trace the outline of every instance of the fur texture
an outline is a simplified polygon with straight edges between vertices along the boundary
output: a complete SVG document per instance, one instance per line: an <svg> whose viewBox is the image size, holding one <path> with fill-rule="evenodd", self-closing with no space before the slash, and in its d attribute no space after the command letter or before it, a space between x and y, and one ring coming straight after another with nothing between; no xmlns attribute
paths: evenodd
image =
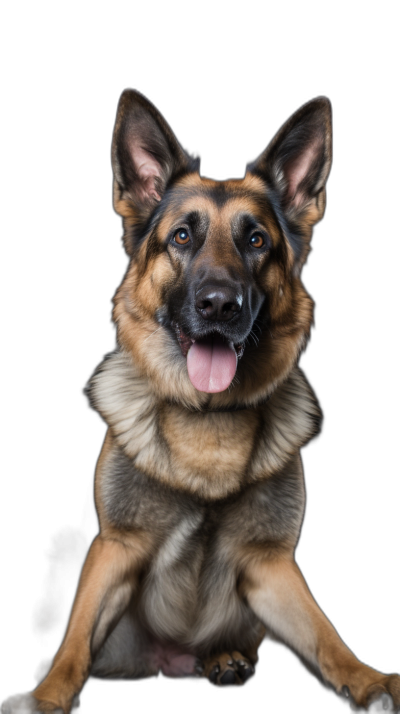
<svg viewBox="0 0 400 714"><path fill-rule="evenodd" d="M321 412L314 394L297 362L308 341L313 317L313 302L301 282L301 270L309 251L313 225L323 217L332 153L330 102L321 96L305 105L288 120L259 158L248 166L244 179L219 182L199 176L199 161L186 153L159 112L139 93L128 89L120 99L113 138L114 206L122 218L129 266L113 302L119 347L99 365L87 388L91 403L109 427L96 469L95 498L100 530L88 553L65 638L45 679L32 694L8 700L1 710L7 714L21 712L68 713L88 676L138 678L164 672L167 676L204 675L216 684L243 684L254 672L258 646L268 629L289 644L335 689L362 707L384 695L396 710L400 709L400 676L382 674L360 662L345 645L314 600L293 558L304 514L305 496L300 450L320 429ZM197 369L227 371L229 387L218 377L201 381L192 370L193 359Z"/></svg>

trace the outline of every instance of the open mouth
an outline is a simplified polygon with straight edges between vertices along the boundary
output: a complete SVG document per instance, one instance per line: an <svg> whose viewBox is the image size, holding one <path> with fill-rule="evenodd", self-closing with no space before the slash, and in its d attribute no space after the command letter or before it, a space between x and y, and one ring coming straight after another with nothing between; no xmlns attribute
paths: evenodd
<svg viewBox="0 0 400 714"><path fill-rule="evenodd" d="M199 392L216 393L221 392L228 388L232 382L236 373L238 360L242 356L244 348L243 344L236 345L230 342L215 332L198 339L187 336L176 324L175 329L182 353L187 359L187 366L189 378L192 384Z"/></svg>

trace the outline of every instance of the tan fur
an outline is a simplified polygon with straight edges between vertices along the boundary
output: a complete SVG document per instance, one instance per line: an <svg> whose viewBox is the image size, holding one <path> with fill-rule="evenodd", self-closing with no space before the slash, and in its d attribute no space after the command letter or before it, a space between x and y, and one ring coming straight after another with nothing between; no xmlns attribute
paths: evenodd
<svg viewBox="0 0 400 714"><path fill-rule="evenodd" d="M60 707L67 713L70 709L73 697L81 688L89 673L92 655L103 639L108 628L126 608L136 584L138 573L150 550L150 534L120 534L119 540L109 539L98 536L92 544L83 569L72 613L65 638L53 662L52 668L44 681L33 692L40 710L52 712L54 707ZM107 605L104 609L104 602L107 597Z"/></svg>
<svg viewBox="0 0 400 714"><path fill-rule="evenodd" d="M196 657L202 662L203 674L216 683L242 683L253 673L258 648L267 628L294 648L339 692L347 688L357 705L364 706L384 693L391 694L395 708L400 710L400 676L384 675L361 663L348 649L315 602L293 558L304 514L305 490L299 449L320 430L321 414L317 399L297 363L310 335L314 305L299 276L308 253L313 224L322 217L325 206L325 185L331 162L331 122L329 101L321 97L306 105L290 118L242 179L220 182L200 177L197 162L186 154L157 110L140 94L129 89L121 96L113 138L114 206L123 218L125 247L130 257L129 267L114 299L113 317L117 326L118 349L101 363L89 383L90 399L109 427L96 468L95 497L100 527L84 565L67 632L47 677L31 695L8 701L14 714L22 702L28 713L68 712L88 675L131 677L194 673ZM237 372L229 387L216 394L197 391L189 378L186 356L190 345L207 337L214 348L222 336L238 356ZM198 294L214 299L208 281L219 296L221 312L208 313ZM183 228L186 253L180 251L173 233Z"/></svg>
<svg viewBox="0 0 400 714"><path fill-rule="evenodd" d="M249 603L261 619L310 662L319 668L325 680L333 685L338 693L347 687L357 705L365 707L380 693L389 692L398 703L400 691L400 678L396 675L385 675L361 663L342 641L313 598L299 569L290 552L275 559L250 561L243 575L245 584L244 589Z"/></svg>

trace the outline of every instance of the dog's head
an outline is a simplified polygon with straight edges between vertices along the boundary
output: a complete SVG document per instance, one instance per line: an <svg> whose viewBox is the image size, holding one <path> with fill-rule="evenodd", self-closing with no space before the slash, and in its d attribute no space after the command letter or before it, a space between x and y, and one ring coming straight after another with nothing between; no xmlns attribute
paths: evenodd
<svg viewBox="0 0 400 714"><path fill-rule="evenodd" d="M289 372L307 342L313 317L313 303L300 281L300 272L308 253L313 225L322 218L325 206L325 186L331 163L331 109L327 98L318 98L304 105L288 120L258 159L249 165L243 180L215 181L199 176L199 161L186 154L160 113L138 92L127 90L122 95L118 109L112 148L114 179L114 205L124 222L124 243L131 260L123 282L116 295L114 312L120 345L132 354L136 365L149 378L160 395L197 406L208 402L217 407L237 403L253 403L267 395Z"/></svg>

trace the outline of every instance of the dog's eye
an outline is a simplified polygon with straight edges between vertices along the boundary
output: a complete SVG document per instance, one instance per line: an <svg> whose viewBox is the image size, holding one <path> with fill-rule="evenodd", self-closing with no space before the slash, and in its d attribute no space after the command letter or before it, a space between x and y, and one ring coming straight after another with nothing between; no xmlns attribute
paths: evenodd
<svg viewBox="0 0 400 714"><path fill-rule="evenodd" d="M188 232L184 229L183 230L182 228L175 232L175 233L173 237L173 240L180 245L184 245L188 243L190 239Z"/></svg>
<svg viewBox="0 0 400 714"><path fill-rule="evenodd" d="M251 246L258 249L263 247L265 243L264 239L262 235L258 233L254 233L256 234L253 234L249 241Z"/></svg>

